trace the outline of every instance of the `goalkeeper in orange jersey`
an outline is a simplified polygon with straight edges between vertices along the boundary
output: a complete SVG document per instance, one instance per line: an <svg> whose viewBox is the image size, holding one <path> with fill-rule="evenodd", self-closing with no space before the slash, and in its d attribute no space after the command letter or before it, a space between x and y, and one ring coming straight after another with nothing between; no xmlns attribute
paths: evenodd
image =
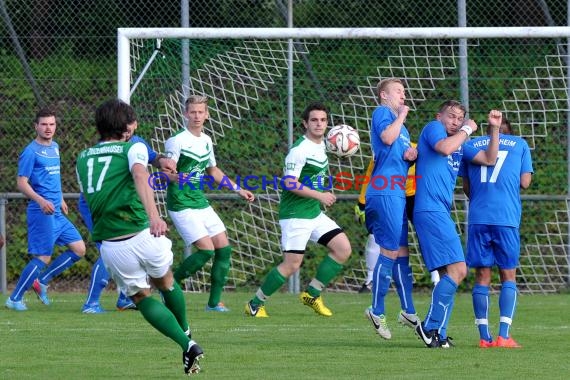
<svg viewBox="0 0 570 380"><path fill-rule="evenodd" d="M359 293L369 293L371 290L371 286L374 268L380 253L380 247L376 242L373 235L370 231L365 245L365 254L367 271L367 275L365 281L359 291ZM415 165L412 165L408 172L408 178L405 185L406 201L406 211L408 219L413 225L413 213L415 194ZM369 181L365 181L360 192L358 202L354 209L355 213L355 220L361 224L365 224L365 197L366 191ZM371 160L368 166L365 176L370 179L375 162ZM439 281L439 274L437 270L431 271L431 279L434 285ZM402 297L400 294L401 290L396 281L397 290L402 301ZM412 146L417 146L413 142ZM393 275L396 278L395 272Z"/></svg>

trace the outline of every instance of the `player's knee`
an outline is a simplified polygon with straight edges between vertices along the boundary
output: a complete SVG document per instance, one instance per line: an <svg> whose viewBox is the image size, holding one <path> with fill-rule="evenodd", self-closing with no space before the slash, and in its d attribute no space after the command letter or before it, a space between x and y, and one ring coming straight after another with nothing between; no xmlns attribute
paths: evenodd
<svg viewBox="0 0 570 380"><path fill-rule="evenodd" d="M507 282L516 282L516 269L510 269L504 270L506 269L500 269L499 274L501 283Z"/></svg>
<svg viewBox="0 0 570 380"><path fill-rule="evenodd" d="M46 265L48 265L51 261L51 256L45 255L37 255L36 258L41 261Z"/></svg>
<svg viewBox="0 0 570 380"><path fill-rule="evenodd" d="M462 282L465 278L467 275L467 268L464 262L463 263L459 262L455 263L448 266L446 271L448 276L455 282L458 284Z"/></svg>
<svg viewBox="0 0 570 380"><path fill-rule="evenodd" d="M337 262L342 263L348 260L351 254L352 250L351 245L348 239L344 233L341 235L339 235L339 239L336 240L334 244L329 247L330 249L331 255Z"/></svg>
<svg viewBox="0 0 570 380"><path fill-rule="evenodd" d="M318 243L328 248L332 256L334 256L339 262L343 262L347 260L351 253L351 246L347 236L345 232L340 228L336 228L326 233L319 238Z"/></svg>
<svg viewBox="0 0 570 380"><path fill-rule="evenodd" d="M86 248L85 244L82 240L78 242L76 242L71 244L69 248L78 256L80 257L84 257L86 253Z"/></svg>
<svg viewBox="0 0 570 380"><path fill-rule="evenodd" d="M475 272L475 282L478 284L485 286L489 286L491 282L491 272L490 268L477 268Z"/></svg>
<svg viewBox="0 0 570 380"><path fill-rule="evenodd" d="M150 297L151 295L150 289L143 289L133 295L129 296L132 301L136 304L137 304L147 297Z"/></svg>
<svg viewBox="0 0 570 380"><path fill-rule="evenodd" d="M459 266L457 269L456 274L459 281L460 282L464 280L467 275L467 268L464 264L463 266Z"/></svg>
<svg viewBox="0 0 570 380"><path fill-rule="evenodd" d="M282 275L287 278L289 277L300 269L302 261L298 261L286 260L280 264L277 269L281 275Z"/></svg>
<svg viewBox="0 0 570 380"><path fill-rule="evenodd" d="M173 288L174 284L174 278L173 274L171 270L168 270L166 274L163 277L159 278L149 277L150 279L151 284L159 290L162 291L167 291ZM141 290L141 292L147 291L146 290L146 289Z"/></svg>

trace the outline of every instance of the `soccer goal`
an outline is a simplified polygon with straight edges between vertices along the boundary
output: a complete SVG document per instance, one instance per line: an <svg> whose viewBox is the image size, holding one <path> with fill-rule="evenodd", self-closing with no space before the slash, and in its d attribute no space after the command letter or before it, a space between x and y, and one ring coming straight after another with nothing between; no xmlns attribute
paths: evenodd
<svg viewBox="0 0 570 380"><path fill-rule="evenodd" d="M518 28L310 29L281 28L265 29L138 28L118 30L118 96L134 105L139 115L141 135L151 138L154 149L162 151L166 140L173 131L183 127L182 104L187 94L198 93L210 96L210 119L206 127L216 146L216 157L221 168L230 176L279 176L290 139L302 133L297 125L299 114L309 100L323 100L331 109L330 125L346 124L358 129L361 139L361 149L356 155L346 159L330 158L330 175L351 179L363 173L370 159L369 120L376 104L375 87L380 78L399 77L405 81L411 111L406 122L413 139L418 137L422 127L433 118L439 104L445 99L459 99L466 94L462 90L467 83L470 116L484 129L486 116L490 108L500 108L510 121L515 133L525 138L533 150L535 176L531 189L523 194L523 220L521 226L521 265L518 275L521 292L555 292L569 283L568 166L569 69L568 60L570 27L523 27ZM240 203L230 194L211 190L215 208L225 222L234 250L229 286L254 285L281 257L277 214L279 194L271 185L256 190L256 201L251 204ZM363 227L354 223L351 213L359 191L355 181L351 187L335 191L341 200L327 212L345 228L353 246L353 257L333 288L339 291L353 291L361 286L366 271L363 249L366 233ZM427 285L429 277L419 255L415 234L410 230L411 263L416 282ZM459 232L465 235L467 204L458 187L453 212ZM209 268L191 281L194 288L207 287ZM308 266L312 255L321 255L322 248L310 246L307 254Z"/></svg>

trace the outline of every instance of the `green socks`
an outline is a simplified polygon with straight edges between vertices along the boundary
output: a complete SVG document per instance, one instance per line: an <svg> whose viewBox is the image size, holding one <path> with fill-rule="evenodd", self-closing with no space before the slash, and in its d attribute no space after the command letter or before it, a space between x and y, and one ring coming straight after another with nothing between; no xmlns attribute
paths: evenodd
<svg viewBox="0 0 570 380"><path fill-rule="evenodd" d="M187 331L189 328L186 316L186 305L184 295L180 287L177 282L174 281L173 288L167 291L159 290L163 297L165 306L170 310L175 317L179 325L183 331Z"/></svg>
<svg viewBox="0 0 570 380"><path fill-rule="evenodd" d="M277 270L277 266L269 272L260 288L261 292L265 295L265 298L269 297L283 286L286 281L286 277L285 277ZM261 299L257 294L252 300L252 304L257 305L261 305L265 303L265 299Z"/></svg>
<svg viewBox="0 0 570 380"><path fill-rule="evenodd" d="M227 278L230 268L230 264L232 248L228 244L228 246L215 250L215 254L211 270L211 286L210 295L208 303L208 306L212 307L216 307L220 301L223 288L227 282Z"/></svg>
<svg viewBox="0 0 570 380"><path fill-rule="evenodd" d="M166 306L159 301L151 297L146 297L136 305L143 316L153 327L164 335L172 339L185 351L188 349L189 338L182 329L175 317Z"/></svg>
<svg viewBox="0 0 570 380"><path fill-rule="evenodd" d="M318 266L317 271L315 277L311 282L308 287L307 291L312 297L316 297L320 296L321 292L338 274L342 269L343 265L338 263L332 259L328 254Z"/></svg>
<svg viewBox="0 0 570 380"><path fill-rule="evenodd" d="M186 258L182 263L176 270L174 274L175 281L179 283L192 275L202 268L209 259L214 255L214 251L210 250L198 250Z"/></svg>

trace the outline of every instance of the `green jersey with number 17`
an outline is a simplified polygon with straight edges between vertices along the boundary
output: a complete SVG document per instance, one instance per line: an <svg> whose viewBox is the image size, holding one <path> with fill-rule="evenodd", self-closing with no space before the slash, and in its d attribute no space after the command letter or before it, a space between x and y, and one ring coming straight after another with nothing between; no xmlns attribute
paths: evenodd
<svg viewBox="0 0 570 380"><path fill-rule="evenodd" d="M316 143L302 135L293 145L285 159L284 178L288 176L297 178L300 185L321 192L326 188L327 184L328 160L324 142ZM312 219L318 216L321 212L320 201L312 198L302 197L288 190L281 180L283 190L280 203L279 212L279 219L288 219L293 218L308 219Z"/></svg>
<svg viewBox="0 0 570 380"><path fill-rule="evenodd" d="M149 220L143 205L137 193L131 171L133 165L139 163L146 166L148 162L148 155L147 148L141 143L117 142L103 142L80 152L77 162L76 168L79 184L89 207L93 221L92 237L94 241L100 241L139 232L149 227Z"/></svg>

